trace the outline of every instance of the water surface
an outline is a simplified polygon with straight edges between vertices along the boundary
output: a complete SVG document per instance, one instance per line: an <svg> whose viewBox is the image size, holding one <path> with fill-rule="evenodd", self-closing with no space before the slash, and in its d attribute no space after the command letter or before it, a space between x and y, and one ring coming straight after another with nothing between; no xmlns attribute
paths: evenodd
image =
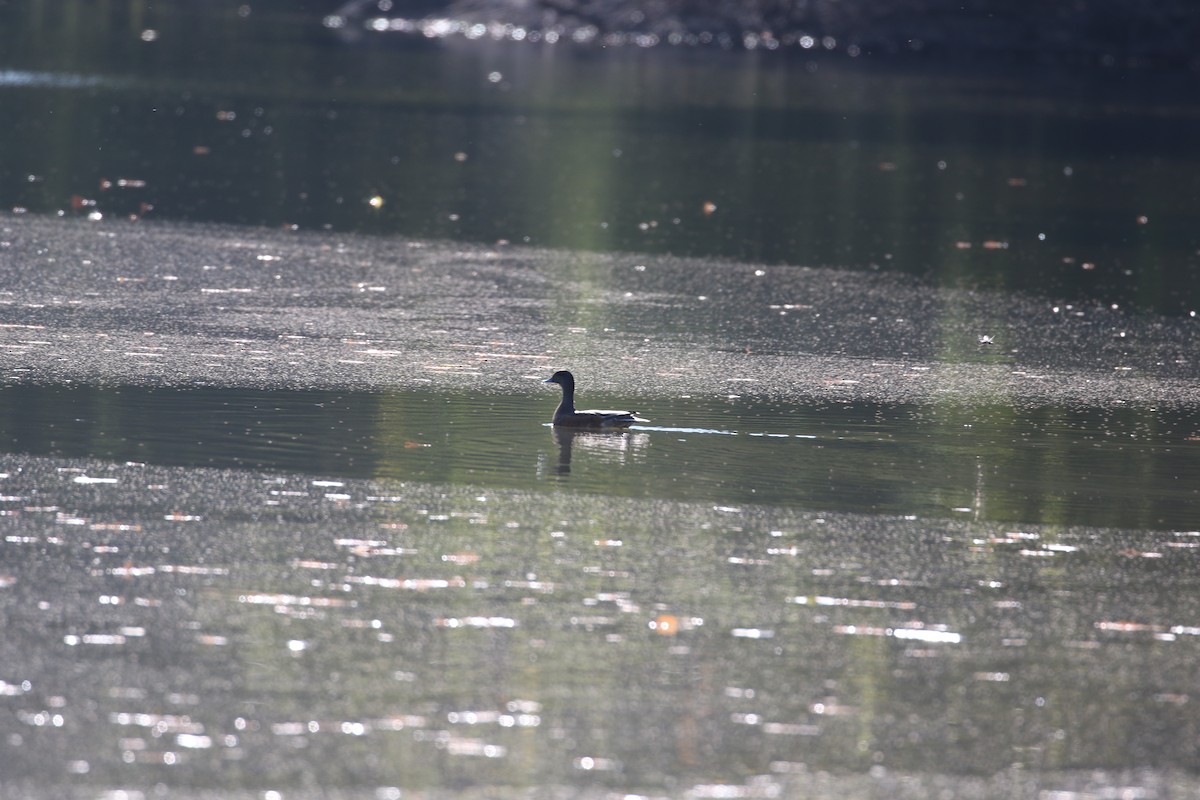
<svg viewBox="0 0 1200 800"><path fill-rule="evenodd" d="M814 54L585 48L482 40L433 43L394 38L376 46L347 46L321 24L322 12L257 5L246 15L171 3L129 13L78 0L54 7L11 5L4 10L0 95L18 122L1 130L0 205L34 211L384 233L485 242L508 241L579 250L727 257L739 261L839 266L925 276L943 286L1035 291L1176 314L1200 310L1195 219L1200 188L1192 143L1200 137L1193 77L1188 72L1059 64L892 62Z"/></svg>
<svg viewBox="0 0 1200 800"><path fill-rule="evenodd" d="M553 429L544 422L557 400L554 389L527 395L478 396L431 391L379 393L13 386L0 391L0 443L8 452L129 461L188 467L252 468L349 478L481 484L506 488L731 504L750 503L844 512L1037 523L1173 529L1195 525L1198 420L1194 411L1177 409L921 405L864 403L785 405L748 396L646 398L637 409L653 418L622 433ZM603 408L631 399L601 395L592 399Z"/></svg>
<svg viewBox="0 0 1200 800"><path fill-rule="evenodd" d="M1193 73L1132 66L898 63L809 55L556 47L468 40L346 47L305 4L0 3L0 97L12 120L0 130L0 275L0 794L36 798L256 797L972 797L1197 796L1195 669L1200 639L1196 369L1198 120ZM552 431L548 361L588 373L587 405L634 408L652 421L617 434Z"/></svg>
<svg viewBox="0 0 1200 800"><path fill-rule="evenodd" d="M555 489L506 489L481 483L428 483L3 453L0 459L0 573L5 633L0 644L0 787L33 798L122 794L387 798L419 791L436 797L549 795L907 797L1040 797L1103 783L1167 798L1163 786L1194 788L1194 670L1200 642L1196 532L990 522L968 514L930 518L672 500ZM604 461L578 449L572 463L598 469Z"/></svg>

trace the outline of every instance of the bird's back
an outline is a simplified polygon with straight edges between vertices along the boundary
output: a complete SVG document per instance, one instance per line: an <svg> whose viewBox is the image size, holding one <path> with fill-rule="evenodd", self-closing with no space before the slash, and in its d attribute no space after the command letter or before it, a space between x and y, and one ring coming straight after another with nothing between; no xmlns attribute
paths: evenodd
<svg viewBox="0 0 1200 800"><path fill-rule="evenodd" d="M563 426L584 427L625 427L635 423L647 421L628 411L593 409L588 409L565 413L557 413L552 424Z"/></svg>

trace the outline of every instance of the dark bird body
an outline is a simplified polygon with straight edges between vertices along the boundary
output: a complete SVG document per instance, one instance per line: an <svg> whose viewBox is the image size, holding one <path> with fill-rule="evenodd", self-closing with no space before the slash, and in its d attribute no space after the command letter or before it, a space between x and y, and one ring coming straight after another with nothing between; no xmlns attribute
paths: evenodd
<svg viewBox="0 0 1200 800"><path fill-rule="evenodd" d="M575 383L572 373L563 369L554 373L545 383L555 383L562 387L562 399L554 414L552 422L554 426L592 428L619 428L626 427L635 423L649 421L638 417L633 412L625 411L588 409L584 410L576 410L574 401Z"/></svg>

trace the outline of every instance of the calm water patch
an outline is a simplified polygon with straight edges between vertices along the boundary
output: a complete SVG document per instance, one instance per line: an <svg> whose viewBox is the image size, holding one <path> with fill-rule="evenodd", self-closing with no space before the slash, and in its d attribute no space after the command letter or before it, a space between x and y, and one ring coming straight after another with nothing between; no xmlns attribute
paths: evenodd
<svg viewBox="0 0 1200 800"><path fill-rule="evenodd" d="M553 429L545 422L557 399L552 392L484 396L431 392L362 393L14 386L0 390L0 446L11 452L175 465L294 471L348 478L379 478L677 500L765 504L847 512L1175 529L1194 525L1200 426L1195 411L1091 408L850 404L783 406L743 396L648 398L636 404L653 421L622 431L593 432ZM599 396L588 400L615 406L628 398Z"/></svg>

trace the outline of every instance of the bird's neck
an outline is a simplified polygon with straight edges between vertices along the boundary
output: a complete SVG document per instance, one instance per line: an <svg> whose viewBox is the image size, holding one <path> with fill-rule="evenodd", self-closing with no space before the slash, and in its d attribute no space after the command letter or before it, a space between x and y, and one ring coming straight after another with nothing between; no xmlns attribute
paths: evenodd
<svg viewBox="0 0 1200 800"><path fill-rule="evenodd" d="M574 396L574 386L563 385L563 397L555 414L571 414L575 413Z"/></svg>

